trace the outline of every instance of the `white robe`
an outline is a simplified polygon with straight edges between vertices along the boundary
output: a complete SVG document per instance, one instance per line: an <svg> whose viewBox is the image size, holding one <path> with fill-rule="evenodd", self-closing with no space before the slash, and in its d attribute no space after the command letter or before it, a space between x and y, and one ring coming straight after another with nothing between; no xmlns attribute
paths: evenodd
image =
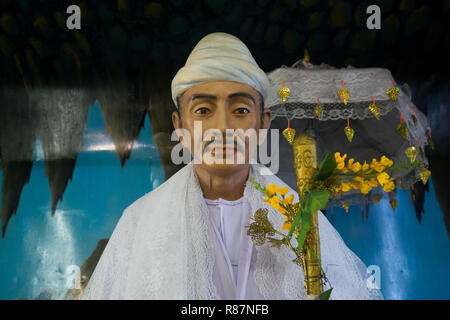
<svg viewBox="0 0 450 320"><path fill-rule="evenodd" d="M263 298L259 294L254 278L255 264L256 258L254 245L247 233L247 227L251 222L252 213L250 204L246 198L243 197L235 201L229 201L222 199L213 200L205 199L207 205L209 210L209 216L213 226L211 238L213 238L219 250L217 250L216 268L213 274L213 281L220 296L230 299L249 300L258 300ZM221 259L223 263L217 263ZM223 278L228 280L224 283Z"/></svg>
<svg viewBox="0 0 450 320"><path fill-rule="evenodd" d="M159 187L143 196L126 208L113 233L83 294L83 299L269 299L305 299L302 269L292 261L295 255L283 245L280 250L270 246L268 242L261 246L255 246L247 241L238 253L239 269L245 264L244 270L235 282L226 251L221 244L191 162ZM319 211L319 225L322 265L333 288L330 299L383 299L381 292L366 285L366 266L347 246L334 228ZM258 209L263 207L269 210L268 216L274 227L280 230L284 220L280 213L266 205L262 200L262 194L248 181L243 196L247 207L246 212L252 214ZM279 186L287 186L274 175L260 175L263 166L252 164L249 175L262 185L273 183ZM250 245L252 249L251 259L247 254ZM288 193L296 193L290 187ZM325 289L329 288L330 284L326 284Z"/></svg>

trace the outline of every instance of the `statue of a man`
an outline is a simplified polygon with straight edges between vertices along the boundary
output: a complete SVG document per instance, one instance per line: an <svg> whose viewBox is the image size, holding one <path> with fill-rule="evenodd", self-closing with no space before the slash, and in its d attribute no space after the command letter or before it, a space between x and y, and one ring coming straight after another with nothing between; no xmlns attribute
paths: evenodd
<svg viewBox="0 0 450 320"><path fill-rule="evenodd" d="M269 220L279 230L284 221L281 214L263 202L262 194L249 181L250 177L264 186L274 183L279 186L288 186L273 174L262 174L264 166L251 162L256 148L248 136L227 140L230 129L242 132L255 131L258 142L262 141L260 129L269 129L271 120L271 111L263 106L269 84L266 74L260 69L246 46L237 37L224 33L212 33L200 40L191 53L184 67L179 70L172 82L172 97L179 111L173 113L172 120L182 142L192 155L193 160L159 187L137 200L125 210L83 294L83 299L305 299L303 270L291 261L296 257L283 245L280 250L267 243L256 247L246 232L255 210L267 207ZM346 245L328 220L319 211L319 227L323 267L330 282L325 285L334 287L330 299L382 299L381 291L366 287L366 266ZM212 133L210 139L203 139L208 132ZM195 134L196 126L202 131ZM245 161L236 161L240 157Z"/></svg>

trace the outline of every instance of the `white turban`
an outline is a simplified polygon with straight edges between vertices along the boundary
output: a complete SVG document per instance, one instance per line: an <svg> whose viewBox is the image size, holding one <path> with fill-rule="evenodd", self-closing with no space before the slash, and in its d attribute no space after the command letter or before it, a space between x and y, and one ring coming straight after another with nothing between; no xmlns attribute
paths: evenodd
<svg viewBox="0 0 450 320"><path fill-rule="evenodd" d="M244 83L249 85L255 89L266 99L269 85L269 81L266 74L257 64L246 45L242 41L236 37L226 33L219 32L209 34L201 39L191 52L184 67L179 70L172 81L171 89L173 102L177 105L177 97L191 87L205 82L218 81L232 81Z"/></svg>

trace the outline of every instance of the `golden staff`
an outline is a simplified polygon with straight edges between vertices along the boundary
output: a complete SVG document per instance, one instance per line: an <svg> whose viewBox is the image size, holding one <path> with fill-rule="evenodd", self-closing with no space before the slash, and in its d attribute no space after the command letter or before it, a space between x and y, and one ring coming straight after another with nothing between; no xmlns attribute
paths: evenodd
<svg viewBox="0 0 450 320"><path fill-rule="evenodd" d="M317 299L319 295L323 292L321 273L320 242L318 224L318 216L316 211L311 214L310 229L306 236L304 246L302 250L302 259L304 274L304 283L307 299ZM316 141L311 135L304 133L296 137L292 144L294 156L294 166L297 177L297 183L299 194L304 193L309 186L317 167L317 162Z"/></svg>
<svg viewBox="0 0 450 320"><path fill-rule="evenodd" d="M318 216L317 211L311 214L310 229L307 233L302 251L302 262L304 274L304 284L306 292L306 298L312 300L317 298L323 291L323 287L321 271L321 266L320 243L318 221ZM288 123L288 128L283 131L283 134L292 146L294 157L294 166L297 178L297 183L299 194L306 192L310 185L317 167L317 159L316 142L312 135L305 133L299 135L295 138L295 130L290 128ZM283 87L279 92L283 102L289 93L283 82Z"/></svg>
<svg viewBox="0 0 450 320"><path fill-rule="evenodd" d="M307 233L302 251L302 260L304 275L304 283L307 299L318 299L318 297L323 291L323 286L321 274L320 244L318 220L318 216L317 211L311 214L310 229ZM297 183L299 194L304 193L309 186L317 167L317 162L316 141L312 136L306 133L301 134L295 137L295 130L291 128L287 128L283 133L293 148L294 160L294 166L297 177Z"/></svg>

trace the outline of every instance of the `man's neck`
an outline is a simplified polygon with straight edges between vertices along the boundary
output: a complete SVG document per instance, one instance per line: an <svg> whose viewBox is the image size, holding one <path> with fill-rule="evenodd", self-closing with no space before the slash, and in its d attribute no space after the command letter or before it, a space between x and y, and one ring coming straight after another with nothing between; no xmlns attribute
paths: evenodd
<svg viewBox="0 0 450 320"><path fill-rule="evenodd" d="M248 165L244 165L222 172L206 168L199 165L194 165L194 169L198 178L201 189L205 198L214 200L220 198L231 201L236 200L242 197L245 189L246 182L248 178L250 166Z"/></svg>

